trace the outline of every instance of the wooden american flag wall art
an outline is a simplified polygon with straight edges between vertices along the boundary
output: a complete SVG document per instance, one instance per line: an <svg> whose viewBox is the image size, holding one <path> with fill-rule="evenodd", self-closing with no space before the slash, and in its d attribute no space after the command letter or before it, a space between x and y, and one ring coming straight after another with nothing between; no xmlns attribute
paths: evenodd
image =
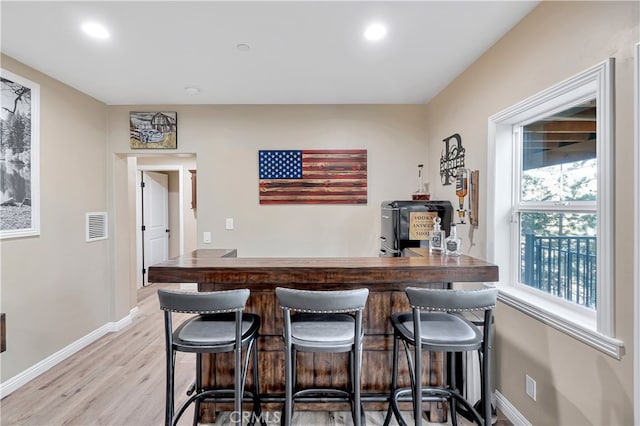
<svg viewBox="0 0 640 426"><path fill-rule="evenodd" d="M354 150L259 150L259 204L367 204L367 150L358 149Z"/></svg>

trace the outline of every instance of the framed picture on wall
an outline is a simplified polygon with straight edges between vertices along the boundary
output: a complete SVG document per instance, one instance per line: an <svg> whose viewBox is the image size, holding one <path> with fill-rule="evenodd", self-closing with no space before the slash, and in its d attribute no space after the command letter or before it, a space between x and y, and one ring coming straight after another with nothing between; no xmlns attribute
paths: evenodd
<svg viewBox="0 0 640 426"><path fill-rule="evenodd" d="M38 84L0 68L0 91L1 95L0 106L0 238L13 238L40 235L39 175L39 104L40 88Z"/></svg>
<svg viewBox="0 0 640 426"><path fill-rule="evenodd" d="M177 112L130 112L130 147L133 149L177 149Z"/></svg>

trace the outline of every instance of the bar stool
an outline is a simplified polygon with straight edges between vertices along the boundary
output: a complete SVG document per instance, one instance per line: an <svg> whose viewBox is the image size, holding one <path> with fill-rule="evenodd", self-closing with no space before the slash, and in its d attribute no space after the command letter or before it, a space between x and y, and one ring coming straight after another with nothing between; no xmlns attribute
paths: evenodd
<svg viewBox="0 0 640 426"><path fill-rule="evenodd" d="M242 403L249 399L253 404L252 424L262 414L259 393L257 347L256 342L259 333L260 316L250 313L243 313L250 291L246 289L210 292L181 292L159 289L158 294L160 306L164 313L166 352L166 401L165 426L175 425L188 406L195 401L194 426L198 423L200 401L233 402L237 419L232 419L236 424L242 421ZM234 389L215 389L203 388L201 377L202 353L223 353L234 352ZM187 393L189 397L174 414L174 379L176 352L196 353L196 376L195 383ZM250 356L253 361L253 370L254 388L252 392L244 390ZM173 330L172 314L176 312L194 314ZM243 363L242 348L246 349Z"/></svg>
<svg viewBox="0 0 640 426"><path fill-rule="evenodd" d="M276 294L284 315L285 371L285 400L281 422L286 426L291 425L294 401L299 400L310 402L323 402L346 401L350 402L354 425L359 426L364 423L364 411L361 404L360 393L363 336L362 315L369 293L369 289L360 289L341 291L312 291L282 288L276 288ZM328 352L332 353L349 352L349 382L348 390L326 388L304 389L296 390L296 355L298 351L309 352Z"/></svg>
<svg viewBox="0 0 640 426"><path fill-rule="evenodd" d="M450 401L452 424L457 425L456 403L461 403L479 425L491 426L490 363L491 322L498 292L497 288L486 288L478 290L451 290L407 287L405 291L413 312L393 313L390 318L394 331L394 339L391 394L389 406L384 423L385 426L389 424L392 412L400 425L406 425L398 407L398 402L412 400L415 425L421 424L422 401ZM481 410L476 410L461 394L455 386L455 362L448 356L449 373L446 386L422 386L422 349L432 352L445 352L449 355L459 352L479 351L481 359ZM412 388L397 388L399 342L402 342L407 356ZM481 330L458 313L465 311L484 311L484 318ZM416 344L415 336L420 336L420 344ZM410 347L415 349L412 357Z"/></svg>

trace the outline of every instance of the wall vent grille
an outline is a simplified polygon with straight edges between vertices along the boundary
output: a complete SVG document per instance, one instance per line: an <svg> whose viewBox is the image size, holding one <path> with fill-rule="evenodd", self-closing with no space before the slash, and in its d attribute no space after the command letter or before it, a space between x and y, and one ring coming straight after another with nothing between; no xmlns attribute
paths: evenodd
<svg viewBox="0 0 640 426"><path fill-rule="evenodd" d="M86 242L108 239L107 212L93 212L86 214Z"/></svg>

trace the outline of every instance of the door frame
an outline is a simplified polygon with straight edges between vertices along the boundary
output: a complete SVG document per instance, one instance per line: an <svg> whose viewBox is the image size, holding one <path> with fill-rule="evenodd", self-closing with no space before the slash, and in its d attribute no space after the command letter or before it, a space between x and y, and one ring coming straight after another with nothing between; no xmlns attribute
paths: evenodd
<svg viewBox="0 0 640 426"><path fill-rule="evenodd" d="M143 255L143 243L141 230L142 222L142 203L141 180L141 172L146 171L162 172L165 171L177 171L179 179L178 203L179 219L179 253L181 256L184 252L184 192L183 188L184 182L184 175L183 177L184 167L181 165L138 165L136 169L136 180L135 184L136 188L136 288L140 288L143 284L144 280L142 275Z"/></svg>

